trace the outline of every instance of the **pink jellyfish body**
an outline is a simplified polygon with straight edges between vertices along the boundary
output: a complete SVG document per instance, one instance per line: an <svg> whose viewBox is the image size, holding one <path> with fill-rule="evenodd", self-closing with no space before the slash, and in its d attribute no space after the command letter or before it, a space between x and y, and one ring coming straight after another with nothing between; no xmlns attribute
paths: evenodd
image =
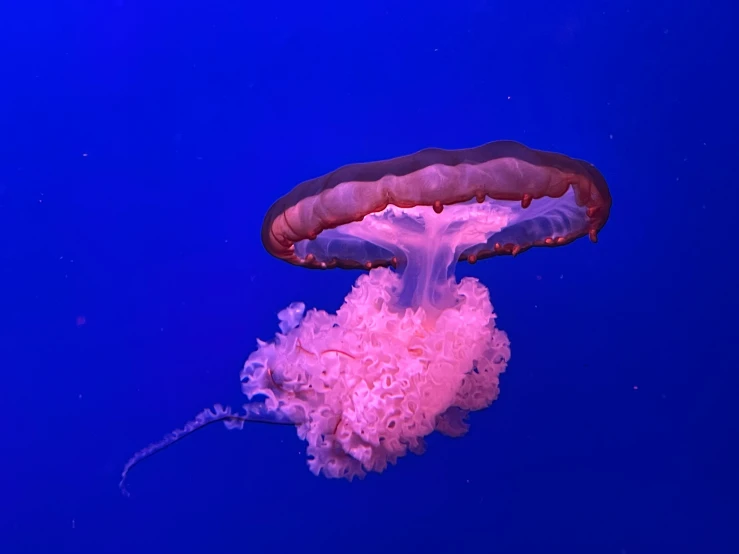
<svg viewBox="0 0 739 554"><path fill-rule="evenodd" d="M501 141L466 150L426 149L411 155L383 161L345 166L327 175L300 184L274 204L267 213L262 230L263 245L275 257L309 268L363 268L370 271L361 275L335 315L315 308L306 312L304 304L296 301L278 314L280 331L271 342L259 342L241 372L242 390L249 400L240 415L220 406L202 412L190 423L134 455L124 467L121 486L133 465L193 431L220 420L230 428L241 428L245 422L294 424L300 438L307 442L308 465L313 474L351 479L382 470L408 452L422 453L425 437L436 430L455 437L467 432L466 414L489 406L498 394L499 377L510 359L510 342L505 332L498 329L487 288L474 278L455 279L454 270L458 260L474 261L498 255L515 255L533 246L561 246L587 234L593 242L609 216L611 198L604 178L593 165L555 153L536 151L514 142Z"/></svg>

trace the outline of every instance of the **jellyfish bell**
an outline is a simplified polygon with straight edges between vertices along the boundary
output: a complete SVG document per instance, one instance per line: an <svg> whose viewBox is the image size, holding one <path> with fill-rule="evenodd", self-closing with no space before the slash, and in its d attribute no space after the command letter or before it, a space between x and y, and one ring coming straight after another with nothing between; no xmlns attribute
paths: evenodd
<svg viewBox="0 0 739 554"><path fill-rule="evenodd" d="M367 268L400 264L404 299L408 305L445 304L444 288L437 290L453 273L457 259L472 261L498 255L515 255L533 246L560 246L588 234L593 242L609 216L611 201L605 179L591 164L558 154L533 150L516 142L500 141L465 150L426 149L411 155L378 162L348 165L324 176L302 183L276 202L267 213L262 230L262 242L271 254L290 263L313 268Z"/></svg>
<svg viewBox="0 0 739 554"><path fill-rule="evenodd" d="M185 426L134 455L124 469L120 488L132 466L197 429L221 420L230 428L241 428L246 421L295 425L300 438L307 442L308 466L314 474L351 479L382 470L408 452L421 453L424 448L424 437L436 430L455 437L467 432L466 414L489 406L498 394L499 377L510 359L510 343L505 332L497 328L488 289L473 277L456 280L454 270L458 260L471 262L499 255L516 255L534 246L557 247L587 235L594 242L610 213L611 198L604 178L593 165L563 155L533 150L515 142L501 141L466 150L429 149L390 160L345 166L327 175L300 184L270 207L263 223L261 240L269 253L292 264L317 269L365 269L335 314L294 303L278 313L279 331L272 342L259 341L241 372L242 389L248 400L240 415L218 405L212 410L205 410Z"/></svg>

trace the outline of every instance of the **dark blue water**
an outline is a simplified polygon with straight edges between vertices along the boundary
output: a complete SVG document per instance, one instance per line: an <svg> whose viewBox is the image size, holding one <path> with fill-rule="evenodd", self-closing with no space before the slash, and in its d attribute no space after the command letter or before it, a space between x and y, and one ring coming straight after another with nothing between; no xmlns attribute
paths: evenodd
<svg viewBox="0 0 739 554"><path fill-rule="evenodd" d="M7 2L0 17L0 292L0 550L3 554L271 552L340 553L730 553L738 551L737 411L736 162L735 43L729 8L707 2L566 1L521 3L468 0L449 2L146 2ZM216 402L241 404L238 373L257 340L274 337L277 312L294 301L334 312L359 272L305 270L274 259L263 250L259 235L262 218L273 201L299 183L345 164L403 155L425 147L460 148L506 138L591 161L606 175L613 197L613 210L596 246L585 239L567 246L459 265L457 275L475 275L490 289L500 325L510 336L513 354L496 403L472 416L470 433L458 440L432 435L425 455L409 455L388 471L351 483L314 477L306 468L304 445L291 428L254 425L240 432L211 426L134 468L128 499L117 488L121 468L131 454Z"/></svg>

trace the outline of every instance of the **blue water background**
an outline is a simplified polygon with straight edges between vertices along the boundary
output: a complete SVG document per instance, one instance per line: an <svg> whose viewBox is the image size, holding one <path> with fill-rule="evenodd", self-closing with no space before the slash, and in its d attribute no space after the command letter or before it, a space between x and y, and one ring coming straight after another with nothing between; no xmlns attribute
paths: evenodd
<svg viewBox="0 0 739 554"><path fill-rule="evenodd" d="M310 2L73 0L5 3L0 20L0 307L0 550L3 554L272 552L319 553L738 553L737 413L736 128L736 45L731 5L701 1L426 2ZM461 440L432 435L426 455L407 457L383 474L350 483L314 477L306 468L304 446L292 429L254 426L237 433L212 426L149 460L130 474L131 498L123 498L116 487L122 465L132 453L216 402L241 404L238 372L257 340L274 336L277 312L295 300L334 312L359 272L309 271L277 261L263 250L258 231L270 203L299 183L347 163L398 156L429 146L460 148L503 138L589 160L605 174L613 195L613 213L596 246L587 241L458 267L457 275L476 275L488 288L513 352L499 401L471 418L471 432Z"/></svg>

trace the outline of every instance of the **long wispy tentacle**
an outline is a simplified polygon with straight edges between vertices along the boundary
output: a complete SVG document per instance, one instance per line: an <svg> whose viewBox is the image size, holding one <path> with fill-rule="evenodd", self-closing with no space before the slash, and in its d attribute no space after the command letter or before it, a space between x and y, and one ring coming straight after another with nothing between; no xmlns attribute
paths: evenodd
<svg viewBox="0 0 739 554"><path fill-rule="evenodd" d="M132 468L142 461L172 445L190 434L216 422L223 422L228 429L242 429L245 423L258 423L278 425L295 425L293 421L282 418L278 414L264 410L260 404L246 404L244 414L234 414L230 407L224 407L217 403L213 408L206 409L196 415L194 419L188 422L181 428L168 433L164 438L147 446L134 454L126 463L122 472L119 487L124 496L130 496L125 484L128 474Z"/></svg>

